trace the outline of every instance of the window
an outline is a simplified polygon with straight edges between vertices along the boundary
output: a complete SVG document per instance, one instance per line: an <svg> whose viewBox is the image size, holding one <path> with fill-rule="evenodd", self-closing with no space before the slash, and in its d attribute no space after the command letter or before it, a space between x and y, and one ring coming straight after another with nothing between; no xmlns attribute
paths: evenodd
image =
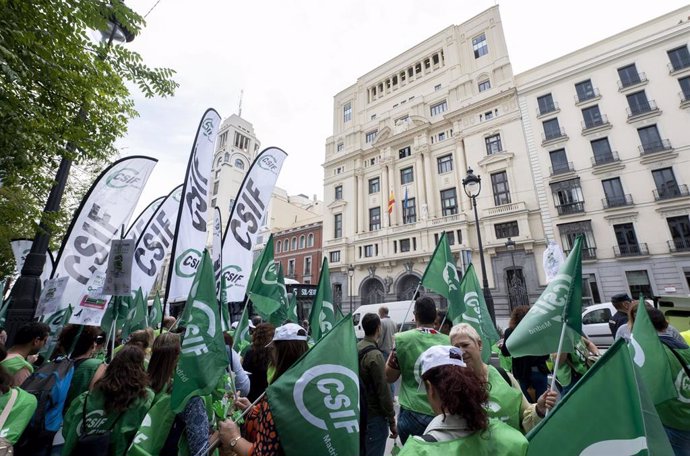
<svg viewBox="0 0 690 456"><path fill-rule="evenodd" d="M285 252L289 252L290 248L289 247L289 240L287 239L286 238L283 242L283 251Z"/></svg>
<svg viewBox="0 0 690 456"><path fill-rule="evenodd" d="M601 138L590 142L593 153L594 160L597 165L614 161L613 155L608 138Z"/></svg>
<svg viewBox="0 0 690 456"><path fill-rule="evenodd" d="M500 134L495 134L485 138L485 143L486 147L487 155L491 155L497 153L502 152L503 148L502 147L501 138Z"/></svg>
<svg viewBox="0 0 690 456"><path fill-rule="evenodd" d="M401 183L402 185L410 183L414 181L413 167L409 167L401 169L400 173L401 179Z"/></svg>
<svg viewBox="0 0 690 456"><path fill-rule="evenodd" d="M277 241L275 244L275 252L280 254L282 246L282 242L281 241Z"/></svg>
<svg viewBox="0 0 690 456"><path fill-rule="evenodd" d="M685 251L690 250L690 219L687 215L683 216L669 217L667 220L672 239L672 243L675 250L681 250Z"/></svg>
<svg viewBox="0 0 690 456"><path fill-rule="evenodd" d="M338 143L336 147L336 151L339 152L343 151L344 147L344 143L340 142L341 143Z"/></svg>
<svg viewBox="0 0 690 456"><path fill-rule="evenodd" d="M439 142L444 141L446 138L446 134L445 132L441 132L437 134L438 140Z"/></svg>
<svg viewBox="0 0 690 456"><path fill-rule="evenodd" d="M437 158L437 165L439 174L450 172L453 170L453 159L452 154L448 154Z"/></svg>
<svg viewBox="0 0 690 456"><path fill-rule="evenodd" d="M646 270L639 270L637 271L626 271L626 276L631 295L636 297L633 299L637 299L641 294L646 298L651 298L654 294L649 279L648 274Z"/></svg>
<svg viewBox="0 0 690 456"><path fill-rule="evenodd" d="M495 205L497 206L505 204L510 204L511 201L506 172L504 171L500 172L491 174L491 179Z"/></svg>
<svg viewBox="0 0 690 456"><path fill-rule="evenodd" d="M329 255L329 262L331 263L335 263L340 262L340 251L331 251Z"/></svg>
<svg viewBox="0 0 690 456"><path fill-rule="evenodd" d="M374 252L373 245L369 244L371 245L365 245L364 248L364 256L366 257L370 257L374 256Z"/></svg>
<svg viewBox="0 0 690 456"><path fill-rule="evenodd" d="M303 235L301 235L299 239L299 247L300 249L304 249L306 246L306 237Z"/></svg>
<svg viewBox="0 0 690 456"><path fill-rule="evenodd" d="M380 178L376 177L374 178L369 179L368 184L369 194L378 193L380 190Z"/></svg>
<svg viewBox="0 0 690 456"><path fill-rule="evenodd" d="M602 180L602 184L605 196L605 207L618 207L626 205L626 196L623 190L621 181L619 177L615 178Z"/></svg>
<svg viewBox="0 0 690 456"><path fill-rule="evenodd" d="M560 127L557 117L543 122L544 136L545 140L549 140L561 137L562 135Z"/></svg>
<svg viewBox="0 0 690 456"><path fill-rule="evenodd" d="M401 204L402 204L403 224L416 223L416 203L415 198L408 198L406 204L404 198Z"/></svg>
<svg viewBox="0 0 690 456"><path fill-rule="evenodd" d="M685 68L690 67L690 54L687 45L685 45L667 52L674 72Z"/></svg>
<svg viewBox="0 0 690 456"><path fill-rule="evenodd" d="M379 230L381 227L381 214L380 207L369 208L369 230L372 231Z"/></svg>
<svg viewBox="0 0 690 456"><path fill-rule="evenodd" d="M287 273L288 277L294 277L295 273L295 261L294 259L290 259L289 261L288 259L288 268Z"/></svg>
<svg viewBox="0 0 690 456"><path fill-rule="evenodd" d="M552 167L551 174L554 175L564 173L571 171L571 167L568 161L565 149L559 149L549 152Z"/></svg>
<svg viewBox="0 0 690 456"><path fill-rule="evenodd" d="M548 94L544 95L537 98L538 106L540 116L557 110L551 94Z"/></svg>
<svg viewBox="0 0 690 456"><path fill-rule="evenodd" d="M219 183L217 180L215 183L214 181L213 191L213 195L216 195L218 193L219 187Z"/></svg>
<svg viewBox="0 0 690 456"><path fill-rule="evenodd" d="M646 95L645 90L633 93L626 96L628 102L629 108L628 116L633 116L642 114L651 111L652 109Z"/></svg>
<svg viewBox="0 0 690 456"><path fill-rule="evenodd" d="M309 256L304 258L304 270L303 275L308 276L312 274L312 257Z"/></svg>
<svg viewBox="0 0 690 456"><path fill-rule="evenodd" d="M220 135L218 139L219 147L221 147L221 148L226 145L228 136L228 131L225 131Z"/></svg>
<svg viewBox="0 0 690 456"><path fill-rule="evenodd" d="M661 151L666 149L666 148L660 136L658 129L656 125L652 125L638 129L638 135L639 135L642 147L644 153L651 153Z"/></svg>
<svg viewBox="0 0 690 456"><path fill-rule="evenodd" d="M498 223L494 225L496 237L497 239L517 237L519 234L518 221L510 221L512 222Z"/></svg>
<svg viewBox="0 0 690 456"><path fill-rule="evenodd" d="M224 161L225 163L229 162L230 155L227 151L224 155Z"/></svg>
<svg viewBox="0 0 690 456"><path fill-rule="evenodd" d="M411 154L411 148L410 146L406 146L406 147L399 149L399 159L402 159L410 156Z"/></svg>
<svg viewBox="0 0 690 456"><path fill-rule="evenodd" d="M682 101L686 101L690 100L690 76L685 76L687 77L681 78L678 81L682 91Z"/></svg>
<svg viewBox="0 0 690 456"><path fill-rule="evenodd" d="M620 78L619 84L621 88L624 88L640 83L641 81L640 75L637 70L635 64L631 64L624 67L622 67L617 70Z"/></svg>
<svg viewBox="0 0 690 456"><path fill-rule="evenodd" d="M399 242L400 248L400 252L404 253L405 252L409 252L411 248L411 244L409 238L405 239L401 239Z"/></svg>
<svg viewBox="0 0 690 456"><path fill-rule="evenodd" d="M434 91L438 91L441 90L442 86L441 84L438 84L434 86Z"/></svg>
<svg viewBox="0 0 690 456"><path fill-rule="evenodd" d="M472 43L474 55L475 59L487 54L488 54L488 47L486 37L483 32L482 34L472 39Z"/></svg>
<svg viewBox="0 0 690 456"><path fill-rule="evenodd" d="M599 126L605 123L600 112L598 105L596 105L588 108L582 109L582 113L584 121L585 128L591 128Z"/></svg>
<svg viewBox="0 0 690 456"><path fill-rule="evenodd" d="M293 237L291 241L291 248L293 251L297 249L297 238L295 237Z"/></svg>
<svg viewBox="0 0 690 456"><path fill-rule="evenodd" d="M365 142L368 144L370 144L374 142L376 138L378 132L377 128L376 130L373 130L366 133L365 138Z"/></svg>
<svg viewBox="0 0 690 456"><path fill-rule="evenodd" d="M342 237L342 213L338 213L340 214L334 214L334 238L338 239Z"/></svg>
<svg viewBox="0 0 690 456"><path fill-rule="evenodd" d="M444 100L442 102L431 105L430 110L430 114L432 117L441 114L446 111L447 111L447 102L448 101Z"/></svg>
<svg viewBox="0 0 690 456"><path fill-rule="evenodd" d="M343 120L344 122L348 122L352 120L352 106L350 101L343 106Z"/></svg>
<svg viewBox="0 0 690 456"><path fill-rule="evenodd" d="M444 190L440 192L442 211L442 215L445 216L452 215L457 213L457 203L456 188L452 188Z"/></svg>
<svg viewBox="0 0 690 456"><path fill-rule="evenodd" d="M478 89L480 93L484 91L489 90L491 87L490 80L483 80L485 81L480 81L478 84Z"/></svg>
<svg viewBox="0 0 690 456"><path fill-rule="evenodd" d="M211 202L211 207L216 207L217 200L215 197Z"/></svg>
<svg viewBox="0 0 690 456"><path fill-rule="evenodd" d="M557 225L561 239L562 246L565 251L564 253L568 254L574 245L576 238L580 235L584 236L582 247L582 259L592 259L596 258L596 246L590 220L570 223L560 224Z"/></svg>
<svg viewBox="0 0 690 456"><path fill-rule="evenodd" d="M673 171L671 167L654 170L652 172L657 191L658 199L662 199L675 197L680 195L681 193Z"/></svg>
<svg viewBox="0 0 690 456"><path fill-rule="evenodd" d="M313 247L314 245L314 235L313 233L309 233L307 237L307 247Z"/></svg>
<svg viewBox="0 0 690 456"><path fill-rule="evenodd" d="M599 309L593 310L585 314L582 318L582 325L601 324L608 324L609 321L612 315L610 310L607 308L603 308Z"/></svg>
<svg viewBox="0 0 690 456"><path fill-rule="evenodd" d="M578 102L581 102L597 97L596 92L592 84L591 80L588 80L575 84L575 87L577 95Z"/></svg>
<svg viewBox="0 0 690 456"><path fill-rule="evenodd" d="M494 117L494 113L492 111L488 111L484 113L484 120L488 120L487 121L493 118Z"/></svg>
<svg viewBox="0 0 690 456"><path fill-rule="evenodd" d="M239 132L235 132L234 139L234 146L239 149L244 151L248 151L250 140L247 136L240 134Z"/></svg>
<svg viewBox="0 0 690 456"><path fill-rule="evenodd" d="M565 215L584 212L584 201L579 179L580 178L575 178L550 184L554 199L554 203L559 215Z"/></svg>
<svg viewBox="0 0 690 456"><path fill-rule="evenodd" d="M343 198L343 190L342 185L339 185L335 187L335 192L334 199L337 200L342 200Z"/></svg>
<svg viewBox="0 0 690 456"><path fill-rule="evenodd" d="M632 255L637 255L641 253L634 227L632 223L625 223L623 224L618 224L613 226L618 248L618 252L621 256Z"/></svg>

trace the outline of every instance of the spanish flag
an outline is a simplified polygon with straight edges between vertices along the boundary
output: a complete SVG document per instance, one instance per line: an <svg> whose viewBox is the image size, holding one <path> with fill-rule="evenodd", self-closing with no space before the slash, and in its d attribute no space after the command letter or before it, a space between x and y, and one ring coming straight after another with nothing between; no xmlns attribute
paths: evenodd
<svg viewBox="0 0 690 456"><path fill-rule="evenodd" d="M393 191L391 190L389 197L388 206L388 214L390 215L392 212L394 207L395 201L395 199Z"/></svg>

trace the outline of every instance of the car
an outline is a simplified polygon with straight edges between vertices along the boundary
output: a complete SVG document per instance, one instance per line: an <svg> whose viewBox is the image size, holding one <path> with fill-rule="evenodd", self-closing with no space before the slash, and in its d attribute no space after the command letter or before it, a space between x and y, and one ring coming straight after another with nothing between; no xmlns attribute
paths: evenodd
<svg viewBox="0 0 690 456"><path fill-rule="evenodd" d="M612 345L614 340L609 327L609 321L616 310L611 302L597 304L591 305L582 310L582 324L583 334L599 347L608 347Z"/></svg>
<svg viewBox="0 0 690 456"><path fill-rule="evenodd" d="M658 308L663 312L668 322L681 332L690 330L690 296L666 295L668 296L658 296L657 299Z"/></svg>

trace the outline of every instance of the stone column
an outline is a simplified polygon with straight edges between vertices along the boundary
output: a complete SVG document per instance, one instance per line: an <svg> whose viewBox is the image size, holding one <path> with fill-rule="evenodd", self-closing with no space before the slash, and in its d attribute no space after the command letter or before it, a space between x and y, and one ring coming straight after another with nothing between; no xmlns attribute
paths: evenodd
<svg viewBox="0 0 690 456"><path fill-rule="evenodd" d="M361 233L364 232L364 214L365 210L364 205L364 180L363 171L360 167L355 171L357 182L358 191L357 206L357 233Z"/></svg>

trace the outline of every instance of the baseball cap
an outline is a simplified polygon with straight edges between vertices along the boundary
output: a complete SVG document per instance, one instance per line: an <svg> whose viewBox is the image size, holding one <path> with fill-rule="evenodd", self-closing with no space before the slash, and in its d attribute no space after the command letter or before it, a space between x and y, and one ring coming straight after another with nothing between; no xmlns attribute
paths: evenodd
<svg viewBox="0 0 690 456"><path fill-rule="evenodd" d="M615 294L611 299L611 303L615 303L627 301L632 301L628 294L626 293Z"/></svg>
<svg viewBox="0 0 690 456"><path fill-rule="evenodd" d="M433 346L421 354L421 374L422 376L428 371L433 368L448 365L453 365L463 367L468 367L462 358L463 353L461 349L453 346Z"/></svg>
<svg viewBox="0 0 690 456"><path fill-rule="evenodd" d="M236 321L231 323L231 329L236 329L239 323L240 322Z"/></svg>
<svg viewBox="0 0 690 456"><path fill-rule="evenodd" d="M288 323L279 327L275 329L273 341L307 341L308 337L307 338L306 331L302 327L294 323ZM300 331L304 333L304 335L299 334Z"/></svg>

